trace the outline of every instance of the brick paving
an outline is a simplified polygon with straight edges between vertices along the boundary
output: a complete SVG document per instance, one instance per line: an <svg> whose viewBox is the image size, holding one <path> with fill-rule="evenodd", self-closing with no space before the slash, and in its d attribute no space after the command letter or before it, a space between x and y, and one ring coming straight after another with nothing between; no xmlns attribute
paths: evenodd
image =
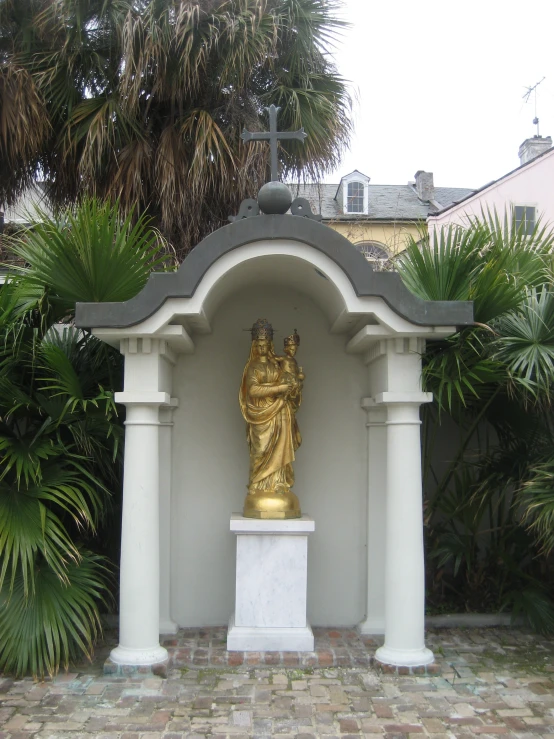
<svg viewBox="0 0 554 739"><path fill-rule="evenodd" d="M170 666L168 679L152 676L115 677L102 675L102 665L110 647L109 640L99 651L93 665L80 665L50 681L38 682L0 677L0 739L180 739L268 737L308 739L342 737L348 739L360 737L459 737L463 739L510 737L554 739L554 640L534 635L520 629L456 629L429 631L426 642L434 650L443 674L422 676L386 674L355 662L360 641L368 652L371 646L348 630L319 630L316 656L325 651L344 657L340 649L351 653L349 665L327 666L268 664L262 652L257 663L212 665L193 664L196 656L211 658L210 650L225 650L220 642L225 630L187 630L179 633L172 650L191 649L188 666ZM208 652L197 656L196 650Z"/></svg>
<svg viewBox="0 0 554 739"><path fill-rule="evenodd" d="M370 637L362 636L354 629L332 629L314 628L315 644L315 652L227 652L226 647L227 628L182 629L176 637L167 637L161 641L169 653L171 666L179 667L190 666L202 666L221 667L227 665L234 667L242 665L264 665L294 667L329 667L370 666L375 650L380 642Z"/></svg>
<svg viewBox="0 0 554 739"><path fill-rule="evenodd" d="M315 652L227 652L226 647L227 627L183 629L174 637L167 637L161 641L169 653L170 667L183 667L196 666L213 667L251 665L265 665L291 667L375 667L374 653L382 640L360 635L355 629L342 629L314 628L315 644ZM406 673L437 674L440 670L440 666L436 663L426 668L400 669Z"/></svg>

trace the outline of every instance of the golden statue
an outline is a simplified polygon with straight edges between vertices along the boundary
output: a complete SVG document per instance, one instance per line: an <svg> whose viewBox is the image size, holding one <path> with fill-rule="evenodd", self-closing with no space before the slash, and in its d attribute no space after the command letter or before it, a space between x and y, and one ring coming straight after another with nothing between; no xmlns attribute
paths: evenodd
<svg viewBox="0 0 554 739"><path fill-rule="evenodd" d="M267 519L300 518L301 512L298 499L291 489L294 483L293 463L296 449L301 445L301 438L296 419L296 412L301 402L304 374L294 358L301 338L295 333L284 340L286 357L276 357L273 345L273 327L264 319L259 319L251 329L252 342L250 356L244 370L239 395L239 401L242 413L247 425L247 439L250 456L249 484L243 512L244 517Z"/></svg>

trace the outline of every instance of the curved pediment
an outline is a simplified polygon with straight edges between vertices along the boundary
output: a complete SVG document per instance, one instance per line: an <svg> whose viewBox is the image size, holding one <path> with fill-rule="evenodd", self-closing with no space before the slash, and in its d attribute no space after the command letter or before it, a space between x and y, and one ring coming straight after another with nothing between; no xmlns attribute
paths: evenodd
<svg viewBox="0 0 554 739"><path fill-rule="evenodd" d="M344 303L348 305L348 293L352 291L358 298L380 298L399 316L412 324L423 326L455 326L471 324L473 320L472 303L451 301L422 301L407 290L397 273L374 272L370 263L353 246L349 241L332 229L310 218L288 215L262 215L237 221L216 231L203 240L186 258L176 272L152 274L143 290L131 300L121 303L78 303L76 311L76 322L79 327L102 328L127 328L143 322L155 313L170 299L192 299L198 293L204 279L223 257L258 242L270 243L296 242L310 248L303 250L305 260L310 261L310 250L314 256L314 269L317 269L317 253L322 254L336 265L347 280L351 288L346 290L335 283L338 290L343 293Z"/></svg>

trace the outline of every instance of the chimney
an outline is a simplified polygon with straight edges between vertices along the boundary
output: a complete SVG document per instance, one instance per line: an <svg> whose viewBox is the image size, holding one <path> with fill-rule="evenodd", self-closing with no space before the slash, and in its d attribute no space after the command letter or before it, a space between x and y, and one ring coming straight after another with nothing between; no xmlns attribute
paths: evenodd
<svg viewBox="0 0 554 739"><path fill-rule="evenodd" d="M421 200L427 202L433 199L434 195L433 173L420 170L415 174L415 186L418 197Z"/></svg>
<svg viewBox="0 0 554 739"><path fill-rule="evenodd" d="M552 147L552 139L549 135L548 137L535 136L532 138L527 139L520 145L518 154L520 159L520 165L526 164Z"/></svg>

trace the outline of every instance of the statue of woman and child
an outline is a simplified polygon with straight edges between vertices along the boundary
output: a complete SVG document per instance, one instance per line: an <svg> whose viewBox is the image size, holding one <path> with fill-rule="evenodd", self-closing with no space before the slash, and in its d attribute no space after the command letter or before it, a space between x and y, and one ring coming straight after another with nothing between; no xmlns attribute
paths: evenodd
<svg viewBox="0 0 554 739"><path fill-rule="evenodd" d="M301 404L303 383L305 376L294 358L301 340L296 330L284 339L284 356L276 356L273 344L273 328L266 319L258 319L251 329L252 342L250 356L244 370L239 395L240 408L247 425L247 439L250 455L250 465L248 491L245 502L243 515L250 518L273 519L297 518L301 516L300 503L291 489L294 483L293 463L296 451L302 442L296 419L296 412Z"/></svg>

